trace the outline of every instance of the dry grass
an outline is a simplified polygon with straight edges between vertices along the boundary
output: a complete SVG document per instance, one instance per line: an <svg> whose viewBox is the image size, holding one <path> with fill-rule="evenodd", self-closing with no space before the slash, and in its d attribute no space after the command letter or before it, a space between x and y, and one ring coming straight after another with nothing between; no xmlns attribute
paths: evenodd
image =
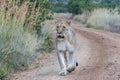
<svg viewBox="0 0 120 80"><path fill-rule="evenodd" d="M23 65L27 65L32 61L28 60L23 60L27 57L24 56L31 56L31 58L36 48L37 44L37 40L36 36L31 34L27 31L24 30L24 24L26 19L26 15L28 10L28 2L25 2L22 6L18 7L15 3L10 0L6 3L5 4L5 0L2 3L1 1L0 12L1 12L0 15L0 44L1 42L0 51L0 55L4 55L1 58L0 64L1 63L2 65L6 59L10 59L9 62L10 60L9 64L10 63L15 67L21 66ZM8 8L7 12L6 9L6 8ZM31 24L31 23L32 22L28 23Z"/></svg>
<svg viewBox="0 0 120 80"><path fill-rule="evenodd" d="M75 15L73 19L82 23L85 24L87 20L90 15L90 13L86 11L84 11L84 14L79 15Z"/></svg>
<svg viewBox="0 0 120 80"><path fill-rule="evenodd" d="M57 19L70 19L72 15L71 13L54 13L54 18Z"/></svg>
<svg viewBox="0 0 120 80"><path fill-rule="evenodd" d="M81 15L76 15L74 16L74 20L76 20L82 23L85 23L86 19L85 21L85 16L87 15L83 14Z"/></svg>
<svg viewBox="0 0 120 80"><path fill-rule="evenodd" d="M9 71L9 68L13 68L20 69L20 67L30 66L29 65L36 59L37 53L36 55L36 50L43 47L44 42L46 38L46 33L47 35L49 31L44 32L43 30L42 34L43 34L38 40L38 38L34 30L33 29L36 24L37 19L40 14L41 14L40 9L35 9L35 5L34 4L32 5L27 1L25 2L20 6L17 5L15 1L14 3L12 0L0 0L0 79L6 75L7 71ZM28 14L29 8L27 8L31 5L32 9L31 11L31 15L27 16ZM43 26L42 29L45 29ZM26 22L27 21L29 22Z"/></svg>
<svg viewBox="0 0 120 80"><path fill-rule="evenodd" d="M109 10L105 9L98 9L94 10L92 13L91 11L91 16L89 18L88 17L87 24L95 27L103 27L103 29L106 25L106 21L109 16L110 18L110 14Z"/></svg>
<svg viewBox="0 0 120 80"><path fill-rule="evenodd" d="M99 29L105 29L116 32L120 32L120 15L117 10L118 9L113 10L107 9L95 9L95 10L90 13L89 12L86 16L86 13L85 13L81 15L76 16L75 18L81 22L84 23L88 24L87 25L87 27L91 27Z"/></svg>

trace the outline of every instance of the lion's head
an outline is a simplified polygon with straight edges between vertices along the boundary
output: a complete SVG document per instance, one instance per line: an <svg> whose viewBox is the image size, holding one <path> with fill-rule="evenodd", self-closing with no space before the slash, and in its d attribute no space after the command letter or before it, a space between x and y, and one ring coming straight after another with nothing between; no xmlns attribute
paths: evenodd
<svg viewBox="0 0 120 80"><path fill-rule="evenodd" d="M69 27L71 23L71 21L65 21L67 22L63 22L57 23L56 28L56 30L57 34L56 32L57 40L65 40L66 36L67 32L68 34Z"/></svg>

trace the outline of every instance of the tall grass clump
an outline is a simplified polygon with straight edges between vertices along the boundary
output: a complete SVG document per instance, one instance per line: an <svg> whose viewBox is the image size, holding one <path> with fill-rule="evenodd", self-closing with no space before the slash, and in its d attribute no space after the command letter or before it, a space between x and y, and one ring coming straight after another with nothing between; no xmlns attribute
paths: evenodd
<svg viewBox="0 0 120 80"><path fill-rule="evenodd" d="M95 10L91 12L89 17L88 18L87 23L86 21L87 27L91 27L101 29L105 29L116 32L120 32L120 15L117 9L111 10L113 9L95 9Z"/></svg>
<svg viewBox="0 0 120 80"><path fill-rule="evenodd" d="M36 6L36 2L30 3L29 1L25 1L20 5L18 5L18 1L12 0L4 0L0 1L0 79L2 79L13 69L22 69L22 67L28 67L35 59L37 55L36 52L37 49L42 48L42 47L45 43L44 41L46 40L47 43L51 43L49 42L52 41L50 35L45 35L50 33L47 32L44 32L41 30L45 28L43 27L41 27L40 23L44 21L47 17L49 14L44 11L45 9L42 6L42 9L40 5L40 7ZM46 44L47 47L52 45L50 44ZM37 32L41 32L38 36ZM38 2L37 5L39 5ZM43 8L44 10L42 10ZM39 27L40 25L40 29ZM39 39L38 37L39 35ZM48 12L48 9L47 10ZM37 31L38 30L40 31Z"/></svg>
<svg viewBox="0 0 120 80"><path fill-rule="evenodd" d="M80 22L80 23L85 24L86 24L87 21L90 15L90 11L84 11L82 15L81 13L79 16L79 14L74 16L74 18L73 19Z"/></svg>

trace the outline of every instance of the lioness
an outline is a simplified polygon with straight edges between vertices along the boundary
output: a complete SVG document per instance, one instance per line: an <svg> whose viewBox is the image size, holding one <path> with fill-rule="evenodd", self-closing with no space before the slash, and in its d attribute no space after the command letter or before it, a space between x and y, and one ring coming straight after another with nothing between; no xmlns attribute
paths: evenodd
<svg viewBox="0 0 120 80"><path fill-rule="evenodd" d="M76 52L75 48L76 50L75 46L76 42L75 34L71 26L71 21L67 21L65 22L57 23L56 30L56 40L57 44L56 42L57 52L58 60L60 65L61 71L58 73L63 76L64 76L69 72L71 72L75 70L76 66L78 66L78 63L76 61Z"/></svg>

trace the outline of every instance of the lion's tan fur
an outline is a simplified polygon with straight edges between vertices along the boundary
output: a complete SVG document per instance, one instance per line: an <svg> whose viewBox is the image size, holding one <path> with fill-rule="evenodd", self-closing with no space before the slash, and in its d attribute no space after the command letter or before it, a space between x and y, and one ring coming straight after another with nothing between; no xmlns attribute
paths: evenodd
<svg viewBox="0 0 120 80"><path fill-rule="evenodd" d="M75 47L76 41L75 34L73 29L70 27L69 26L69 30L67 34L65 35L67 35L67 39L69 43L73 44Z"/></svg>
<svg viewBox="0 0 120 80"><path fill-rule="evenodd" d="M56 29L57 33L56 34L57 49L58 59L60 64L61 70L60 75L66 75L69 70L70 72L74 70L76 66L76 57L75 48L76 40L74 31L71 26L71 21L65 21L67 22L62 22L57 24Z"/></svg>

